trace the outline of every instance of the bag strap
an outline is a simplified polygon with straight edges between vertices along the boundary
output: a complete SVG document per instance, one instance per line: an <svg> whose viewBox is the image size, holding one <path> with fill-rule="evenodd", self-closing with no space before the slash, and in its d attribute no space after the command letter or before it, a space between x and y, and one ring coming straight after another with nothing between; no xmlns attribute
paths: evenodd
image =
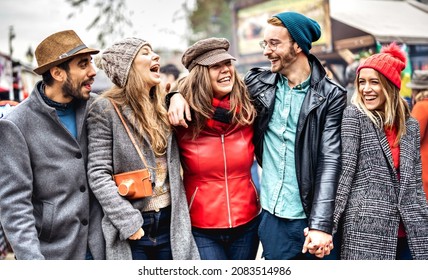
<svg viewBox="0 0 428 280"><path fill-rule="evenodd" d="M126 130L133 144L145 166L147 168L148 166L141 151L137 145L135 140L126 123L123 117L116 104L113 100L110 99L111 102Z"/></svg>

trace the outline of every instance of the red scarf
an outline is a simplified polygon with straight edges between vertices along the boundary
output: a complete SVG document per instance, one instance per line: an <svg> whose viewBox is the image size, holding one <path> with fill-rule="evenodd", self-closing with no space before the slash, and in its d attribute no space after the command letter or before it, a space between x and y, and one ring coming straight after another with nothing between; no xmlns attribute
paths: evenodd
<svg viewBox="0 0 428 280"><path fill-rule="evenodd" d="M400 149L399 145L395 146L394 145L395 140L397 136L397 128L394 126L391 128L384 127L385 134L389 144L393 160L394 166L396 170L398 175L398 179L400 179L399 167L400 163ZM406 237L406 234L404 226L402 221L400 219L400 222L398 232L398 237Z"/></svg>
<svg viewBox="0 0 428 280"><path fill-rule="evenodd" d="M395 146L394 145L395 140L397 136L397 128L394 126L391 128L384 127L384 131L389 144L393 159L394 166L398 173L399 170L400 160L400 149L399 145Z"/></svg>
<svg viewBox="0 0 428 280"><path fill-rule="evenodd" d="M214 108L214 113L211 119L207 120L207 121L206 125L211 128L213 128L217 130L224 131L230 127L231 120L232 116L231 112L229 112L230 108L230 96L228 93L228 95L221 99L214 98L213 97L212 104Z"/></svg>

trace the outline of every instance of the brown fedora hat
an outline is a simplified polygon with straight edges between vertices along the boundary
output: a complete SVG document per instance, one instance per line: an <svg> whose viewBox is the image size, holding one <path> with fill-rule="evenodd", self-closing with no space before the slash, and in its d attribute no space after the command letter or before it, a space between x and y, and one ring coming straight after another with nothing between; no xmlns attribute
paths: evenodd
<svg viewBox="0 0 428 280"><path fill-rule="evenodd" d="M33 70L34 72L40 75L42 74L51 68L60 64L63 62L71 59L77 55L89 53L90 54L95 54L99 52L99 50L92 49L87 47L73 30L68 30L59 32L53 34L44 39L38 46L35 51L36 60L39 66Z"/></svg>
<svg viewBox="0 0 428 280"><path fill-rule="evenodd" d="M428 89L428 70L415 70L412 76L411 82L407 83L407 87L411 88L412 89Z"/></svg>

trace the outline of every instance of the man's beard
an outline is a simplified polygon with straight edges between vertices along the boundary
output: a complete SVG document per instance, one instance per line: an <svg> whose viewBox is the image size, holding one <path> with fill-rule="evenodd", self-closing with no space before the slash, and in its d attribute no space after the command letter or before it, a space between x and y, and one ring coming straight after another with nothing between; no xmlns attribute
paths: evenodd
<svg viewBox="0 0 428 280"><path fill-rule="evenodd" d="M291 45L289 48L288 52L286 55L282 56L279 57L280 61L280 65L275 69L270 69L274 72L280 72L285 68L290 66L296 59L296 51L295 51L293 46Z"/></svg>
<svg viewBox="0 0 428 280"><path fill-rule="evenodd" d="M84 95L82 91L81 92L81 87L77 86L74 85L72 81L68 76L67 79L63 86L62 85L62 89L64 97L72 97L76 99L86 100L89 99L89 95Z"/></svg>

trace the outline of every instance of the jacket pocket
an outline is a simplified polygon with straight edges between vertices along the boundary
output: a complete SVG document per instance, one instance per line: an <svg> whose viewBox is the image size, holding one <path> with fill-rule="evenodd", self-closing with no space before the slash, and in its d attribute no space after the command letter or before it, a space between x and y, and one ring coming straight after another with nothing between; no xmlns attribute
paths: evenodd
<svg viewBox="0 0 428 280"><path fill-rule="evenodd" d="M34 213L36 224L36 228L38 232L39 239L45 241L49 242L51 238L53 222L54 218L54 205L51 203L45 201L43 202L39 202L35 201L34 204Z"/></svg>

